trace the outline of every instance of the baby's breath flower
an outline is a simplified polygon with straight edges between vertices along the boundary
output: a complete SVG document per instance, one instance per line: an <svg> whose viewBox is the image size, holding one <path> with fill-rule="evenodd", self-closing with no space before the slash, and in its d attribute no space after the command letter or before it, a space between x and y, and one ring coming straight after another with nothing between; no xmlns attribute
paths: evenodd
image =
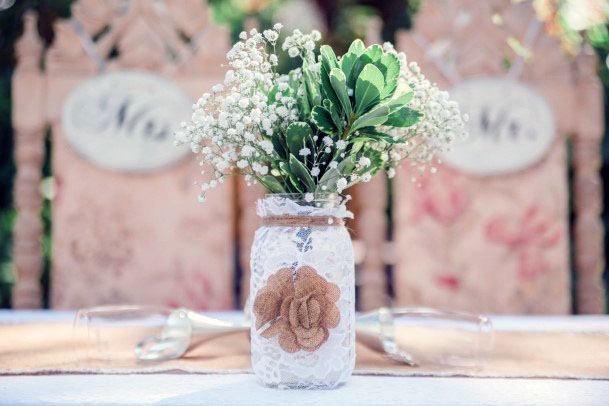
<svg viewBox="0 0 609 406"><path fill-rule="evenodd" d="M388 169L388 176L395 177L395 167L399 165L400 161L406 158L418 163L429 164L432 158L439 153L447 150L454 141L466 137L465 123L469 117L461 114L457 103L451 100L448 93L439 89L436 85L429 82L421 72L419 65L415 62L407 62L405 53L396 53L391 44L385 44L384 49L397 55L401 65L398 87L411 89L414 97L409 107L421 112L421 118L415 125L404 128L389 127L384 130L396 141L389 154Z"/></svg>
<svg viewBox="0 0 609 406"><path fill-rule="evenodd" d="M312 154L310 149L305 147L299 150L299 155L305 157Z"/></svg>
<svg viewBox="0 0 609 406"><path fill-rule="evenodd" d="M263 32L265 38L271 43L275 43L277 40L279 36L279 35L276 31L272 30L265 30L264 33Z"/></svg>
<svg viewBox="0 0 609 406"><path fill-rule="evenodd" d="M363 167L367 167L371 165L371 161L368 157L364 156L361 156L358 162L359 165Z"/></svg>
<svg viewBox="0 0 609 406"><path fill-rule="evenodd" d="M321 39L321 35L318 31L314 31L309 34L304 34L296 28L291 35L287 37L282 45L282 49L288 52L288 55L293 58L299 56L300 56L312 66L315 62L315 57L314 50L317 42Z"/></svg>
<svg viewBox="0 0 609 406"><path fill-rule="evenodd" d="M292 47L288 49L288 55L293 58L298 56L299 55L300 55L298 48L294 47Z"/></svg>
<svg viewBox="0 0 609 406"><path fill-rule="evenodd" d="M414 95L408 107L420 113L422 118L414 125L406 128L375 126L391 138L367 139L358 131L348 132L355 118L340 114L341 134L327 134L313 124L302 108L302 97L309 97L305 91L312 84L306 78L313 77L314 87L322 83L321 59L316 58L315 50L322 35L316 31L307 34L295 29L280 46L291 57L300 57L301 66L284 75L274 72L279 60L275 52L281 27L279 23L261 33L254 29L239 34L239 40L226 55L228 68L222 83L214 85L209 93L204 93L194 105L191 120L182 124L175 133L175 144L186 144L196 154L202 175L207 171L207 181L200 183L199 201L204 201L208 192L223 183L226 177L238 173L244 175L246 184L251 185L259 182L269 188L269 175L289 193L294 185L286 182L286 133L291 123L304 121L312 130L309 140L301 143L297 156L306 158L301 161L314 180L316 188L339 193L358 182L368 182L382 163L390 178L394 176L399 162L408 157L416 167L424 168L436 153L445 150L452 141L462 137L467 116L461 115L457 104L422 75L420 68L415 62L408 62L404 53L397 53L390 43L383 44L384 52L396 55L400 66L397 97L409 88ZM354 138L365 139L363 148L352 148ZM352 98L355 89L347 88L347 95ZM308 192L305 199L313 200L314 195ZM334 170L333 176L325 177L328 170ZM430 173L437 169L431 166ZM305 191L310 192L308 184Z"/></svg>

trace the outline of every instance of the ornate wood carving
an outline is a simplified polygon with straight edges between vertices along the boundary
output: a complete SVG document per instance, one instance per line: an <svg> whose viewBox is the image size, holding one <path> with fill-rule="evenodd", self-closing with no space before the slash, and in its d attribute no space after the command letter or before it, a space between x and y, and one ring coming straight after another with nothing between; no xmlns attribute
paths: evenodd
<svg viewBox="0 0 609 406"><path fill-rule="evenodd" d="M14 194L14 202L17 212L17 218L14 229L13 261L17 272L17 281L13 294L13 308L36 308L41 306L41 296L40 279L42 268L42 254L41 249L42 225L40 217L42 202L40 191L41 170L43 158L44 118L43 109L44 83L40 68L42 46L36 30L36 18L33 13L29 13L24 17L25 25L23 35L16 45L19 63L13 77L13 121L15 145L15 159L17 166Z"/></svg>
<svg viewBox="0 0 609 406"><path fill-rule="evenodd" d="M384 253L387 237L387 228L386 213L387 201L386 178L382 175L378 175L368 183L360 185L356 188L356 197L358 205L358 212L356 217L355 226L359 242L361 242L363 254L358 268L357 279L357 284L359 288L359 297L358 308L364 311L388 305L388 295L386 291L387 281L385 273L385 262Z"/></svg>
<svg viewBox="0 0 609 406"><path fill-rule="evenodd" d="M204 6L204 2L197 0L165 0L164 4L168 13L176 28L186 35L191 38L193 37L209 26L209 21L208 9Z"/></svg>
<svg viewBox="0 0 609 406"><path fill-rule="evenodd" d="M69 21L57 21L54 26L55 35L54 42L47 52L45 60L45 70L47 74L62 76L69 76L76 72L81 73L93 74L101 68L97 62L86 52L81 38L76 34L74 25Z"/></svg>
<svg viewBox="0 0 609 406"><path fill-rule="evenodd" d="M86 32L91 36L99 33L106 27L111 24L113 19L124 13L126 4L121 0L81 0L72 5L72 15L77 21L81 23Z"/></svg>
<svg viewBox="0 0 609 406"><path fill-rule="evenodd" d="M576 283L577 313L606 313L605 293L602 277L605 268L604 247L604 230L601 217L603 184L599 174L601 162L601 142L603 131L602 90L596 72L596 59L594 55L582 55L578 59L574 76L577 90L577 112L573 147L574 169L574 202L576 215L574 231L575 247L575 262L577 274Z"/></svg>
<svg viewBox="0 0 609 406"><path fill-rule="evenodd" d="M544 160L518 173L488 178L468 176L445 165L429 180L421 180L423 190L409 187L409 175L403 174L396 187L396 260L395 285L399 303L415 303L496 312L562 313L569 311L568 236L565 135L575 133L576 185L577 220L575 237L579 311L598 311L601 307L602 229L599 221L600 205L598 171L598 138L601 133L597 112L601 105L597 81L591 73L584 81L574 77L569 61L561 52L555 39L545 35L529 4L515 4L507 0L486 1L476 0L428 0L416 18L414 31L398 35L398 49L405 51L409 59L419 62L428 79L446 88L468 78L492 75L523 82L545 97L554 113L558 138ZM412 247L432 245L435 251L424 260ZM518 55L508 46L507 39L511 36L526 50ZM495 25L490 17L496 14L501 15L502 21ZM416 221L422 226L416 231L408 231ZM525 61L526 51L531 51L532 59ZM506 55L510 58L509 64L502 61ZM513 239L524 234L525 240ZM480 231L470 232L473 226Z"/></svg>
<svg viewBox="0 0 609 406"><path fill-rule="evenodd" d="M188 1L155 2L146 0L79 0L73 4L73 19L57 21L55 40L46 55L44 76L38 71L41 47L31 39L36 36L33 17L27 17L26 33L20 44L20 64L14 78L16 153L19 170L15 189L16 203L20 211L15 233L15 261L20 277L15 296L16 306L40 306L40 294L38 286L41 264L39 208L40 204L39 188L42 157L44 121L51 125L53 138L53 170L57 185L57 195L53 202L53 236L52 307L71 308L106 303L154 303L173 306L184 305L201 309L226 309L232 307L234 190L228 185L221 186L204 206L196 203L197 186L192 185L200 168L194 159L185 160L158 173L133 175L103 170L75 153L63 134L62 109L66 98L76 86L99 73L124 69L148 70L171 80L194 100L213 83L222 81L221 68L209 69L207 65L218 65L229 47L226 31L215 31L212 46L205 46L213 40L205 35L215 30L207 22L208 15L204 2ZM141 289L142 281L154 281L147 289Z"/></svg>

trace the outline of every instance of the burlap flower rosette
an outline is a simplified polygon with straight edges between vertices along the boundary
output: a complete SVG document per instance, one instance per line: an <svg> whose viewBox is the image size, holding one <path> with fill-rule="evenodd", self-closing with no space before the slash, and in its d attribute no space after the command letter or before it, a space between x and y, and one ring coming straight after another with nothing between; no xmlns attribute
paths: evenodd
<svg viewBox="0 0 609 406"><path fill-rule="evenodd" d="M259 290L253 305L253 312L256 317L256 329L259 330L269 323L271 324L259 334L263 337L268 338L279 336L278 341L281 348L288 353L292 353L302 350L309 352L315 352L328 338L330 329L338 326L340 319L340 313L336 303L340 296L340 290L336 284L329 282L318 274L312 267L302 266L297 269L294 276L291 268L283 268L269 278L265 287Z"/></svg>

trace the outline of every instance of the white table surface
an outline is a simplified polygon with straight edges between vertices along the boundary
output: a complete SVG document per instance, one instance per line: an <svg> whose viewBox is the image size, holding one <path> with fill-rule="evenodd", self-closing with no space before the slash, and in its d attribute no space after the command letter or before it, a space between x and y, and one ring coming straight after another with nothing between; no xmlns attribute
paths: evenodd
<svg viewBox="0 0 609 406"><path fill-rule="evenodd" d="M345 386L332 391L294 390L276 390L260 386L252 374L216 375L156 374L152 375L78 375L0 376L0 405L96 404L227 405L393 405L401 404L420 405L471 405L475 404L544 405L609 405L609 381L530 379L497 379L353 376ZM609 316L543 317L492 316L495 329L595 331L609 332ZM0 311L0 324L12 323L71 320L74 314L69 312L20 311Z"/></svg>

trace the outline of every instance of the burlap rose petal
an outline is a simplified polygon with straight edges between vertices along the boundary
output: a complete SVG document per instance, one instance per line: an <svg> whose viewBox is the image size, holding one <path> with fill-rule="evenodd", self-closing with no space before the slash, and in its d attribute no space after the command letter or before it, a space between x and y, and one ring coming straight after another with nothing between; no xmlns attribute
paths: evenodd
<svg viewBox="0 0 609 406"><path fill-rule="evenodd" d="M282 268L268 279L267 285L258 292L253 305L253 312L256 316L256 328L260 328L266 323L275 319L279 316L281 304L286 296L293 294L294 288L292 278L292 271L288 268Z"/></svg>
<svg viewBox="0 0 609 406"><path fill-rule="evenodd" d="M300 324L298 318L298 310L302 302L298 299L294 299L290 304L288 315L289 323L292 328L296 328L300 326Z"/></svg>
<svg viewBox="0 0 609 406"><path fill-rule="evenodd" d="M322 321L322 326L326 328L333 328L337 327L340 321L340 313L338 307L332 303L327 306L324 310L324 313Z"/></svg>
<svg viewBox="0 0 609 406"><path fill-rule="evenodd" d="M281 348L285 351L289 353L293 353L299 350L300 346L297 341L296 335L289 327L286 322L281 329L280 327L279 338L278 342Z"/></svg>
<svg viewBox="0 0 609 406"><path fill-rule="evenodd" d="M303 350L310 352L316 351L327 339L329 334L327 329L320 327L305 331L296 330L296 336L298 344L302 347Z"/></svg>
<svg viewBox="0 0 609 406"><path fill-rule="evenodd" d="M319 325L321 313L321 306L318 300L314 297L310 298L298 308L298 317L300 325L306 328L310 328Z"/></svg>
<svg viewBox="0 0 609 406"><path fill-rule="evenodd" d="M294 300L294 296L289 296L285 298L284 298L280 308L280 317L287 322L289 322L289 312L290 306L293 300Z"/></svg>
<svg viewBox="0 0 609 406"><path fill-rule="evenodd" d="M332 303L333 303L339 300L340 296L340 291L339 287L335 284L333 283L327 282L325 286L325 297Z"/></svg>
<svg viewBox="0 0 609 406"><path fill-rule="evenodd" d="M267 329L263 331L260 335L265 338L270 338L279 334L280 334L283 329L289 328L286 321L282 319L278 319L273 323Z"/></svg>
<svg viewBox="0 0 609 406"><path fill-rule="evenodd" d="M322 278L317 275L301 275L301 271L299 269L297 276L295 287L295 297L304 297L308 295L318 294L324 294L326 281Z"/></svg>
<svg viewBox="0 0 609 406"><path fill-rule="evenodd" d="M296 280L297 282L296 286L297 296L302 296L309 293L313 293L314 294L323 292L330 302L336 302L340 297L340 290L336 284L329 282L318 274L312 267L304 266L298 269Z"/></svg>
<svg viewBox="0 0 609 406"><path fill-rule="evenodd" d="M269 277L266 288L274 291L281 297L285 297L294 294L294 284L293 280L292 271L290 268L282 268L275 274Z"/></svg>
<svg viewBox="0 0 609 406"><path fill-rule="evenodd" d="M282 299L277 293L266 288L263 288L258 294L255 299L253 306L253 311L256 316L256 328L258 329L268 322L274 319L279 315Z"/></svg>
<svg viewBox="0 0 609 406"><path fill-rule="evenodd" d="M319 276L315 269L309 266L300 266L297 271L297 275L296 279L307 277L317 277Z"/></svg>
<svg viewBox="0 0 609 406"><path fill-rule="evenodd" d="M322 277L312 267L304 266L296 269L296 281L293 280L291 269L283 268L269 278L267 286L259 291L254 304L254 312L257 317L257 328L272 320L273 324L260 335L267 338L279 335L279 344L284 351L292 353L301 349L310 352L317 350L329 337L328 329L336 327L340 320L340 313L335 303L340 298L340 290L336 284L330 283Z"/></svg>

